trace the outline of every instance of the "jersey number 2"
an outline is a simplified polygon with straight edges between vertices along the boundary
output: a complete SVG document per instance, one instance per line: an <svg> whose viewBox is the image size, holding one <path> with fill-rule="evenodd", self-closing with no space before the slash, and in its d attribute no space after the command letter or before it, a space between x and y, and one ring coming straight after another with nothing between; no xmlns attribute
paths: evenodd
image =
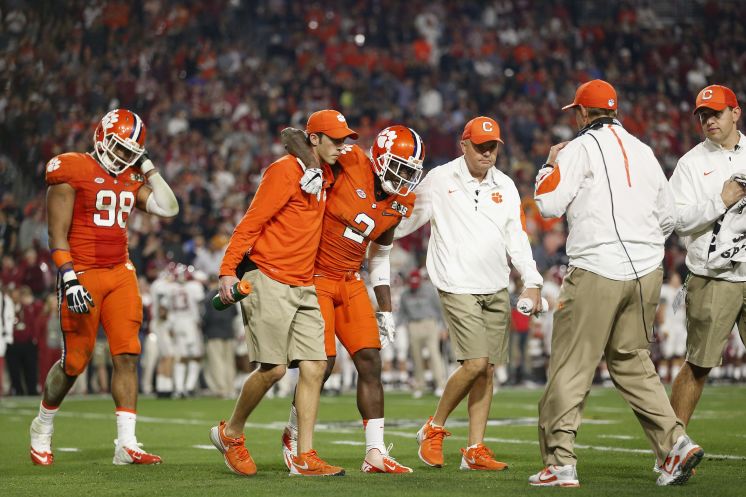
<svg viewBox="0 0 746 497"><path fill-rule="evenodd" d="M342 235L347 238L362 244L367 236L375 229L375 220L364 213L359 213L354 219L355 223L365 226L365 230L354 230L348 226Z"/></svg>
<svg viewBox="0 0 746 497"><path fill-rule="evenodd" d="M135 197L132 191L121 191L118 197L114 191L108 190L101 190L97 193L96 202L96 208L98 211L93 215L94 224L98 226L110 227L117 223L121 228L125 228L127 218L133 209L135 202Z"/></svg>

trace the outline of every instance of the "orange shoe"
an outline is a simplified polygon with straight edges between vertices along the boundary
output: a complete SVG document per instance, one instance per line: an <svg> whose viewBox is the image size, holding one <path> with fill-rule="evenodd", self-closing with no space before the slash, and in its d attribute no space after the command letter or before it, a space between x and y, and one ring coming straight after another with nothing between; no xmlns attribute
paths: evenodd
<svg viewBox="0 0 746 497"><path fill-rule="evenodd" d="M508 464L494 460L494 453L488 447L481 443L479 443L472 447L464 449L460 449L462 453L462 458L460 468L462 470L476 470L501 471L508 468Z"/></svg>
<svg viewBox="0 0 746 497"><path fill-rule="evenodd" d="M149 465L160 464L163 462L160 456L148 453L141 449L142 445L135 440L128 444L120 444L117 439L114 441L115 447L114 456L112 461L114 465L126 465L130 464L141 465Z"/></svg>
<svg viewBox="0 0 746 497"><path fill-rule="evenodd" d="M442 446L444 437L452 435L442 427L437 427L432 425L432 415L425 424L417 433L417 441L420 446L418 452L419 458L426 464L433 467L442 467L444 462Z"/></svg>
<svg viewBox="0 0 746 497"><path fill-rule="evenodd" d="M53 427L43 425L40 421L38 417L35 417L30 426L30 456L33 464L44 466L53 465L54 457L51 447L51 441L53 433Z"/></svg>
<svg viewBox="0 0 746 497"><path fill-rule="evenodd" d="M397 474L414 472L411 468L405 466L399 463L389 455L392 445L390 445L388 449L384 452L377 449L370 449L367 453L360 471L366 473L392 473Z"/></svg>
<svg viewBox="0 0 746 497"><path fill-rule="evenodd" d="M316 451L312 449L297 456L293 455L291 459L290 475L313 476L344 476L346 471L342 468L337 466L333 466L322 460L318 455Z"/></svg>
<svg viewBox="0 0 746 497"><path fill-rule="evenodd" d="M292 456L297 453L297 431L294 430L287 426L286 426L283 432L282 439L282 445L283 459L288 470L291 470L292 460Z"/></svg>
<svg viewBox="0 0 746 497"><path fill-rule="evenodd" d="M244 476L251 476L256 474L257 470L256 466L250 454L245 446L245 435L238 438L232 438L225 435L225 421L221 421L219 425L211 428L210 433L210 438L213 444L224 456L224 460L227 467L236 474Z"/></svg>

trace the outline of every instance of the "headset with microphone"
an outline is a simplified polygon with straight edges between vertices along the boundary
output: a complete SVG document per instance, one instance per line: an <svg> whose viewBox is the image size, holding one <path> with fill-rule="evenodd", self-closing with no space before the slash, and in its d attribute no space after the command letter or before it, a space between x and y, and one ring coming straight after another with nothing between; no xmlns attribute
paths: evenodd
<svg viewBox="0 0 746 497"><path fill-rule="evenodd" d="M648 344L655 342L655 326L654 321L649 335L645 318L645 312L641 281L626 247L619 233L615 217L613 194L608 168L602 148L598 140L591 131L602 129L606 125L616 125L621 126L621 122L615 118L609 117L602 117L597 119L579 131L576 138L586 134L594 140L600 152L606 176L611 205L611 215L614 228L617 238L629 262L635 276L639 292L642 315L642 322Z"/></svg>

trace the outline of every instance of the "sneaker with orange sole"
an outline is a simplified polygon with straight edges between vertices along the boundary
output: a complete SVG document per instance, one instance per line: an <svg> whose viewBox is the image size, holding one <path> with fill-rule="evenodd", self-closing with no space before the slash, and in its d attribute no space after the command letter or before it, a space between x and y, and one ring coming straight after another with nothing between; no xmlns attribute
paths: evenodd
<svg viewBox="0 0 746 497"><path fill-rule="evenodd" d="M341 467L330 465L319 457L316 451L312 449L297 456L292 455L291 460L290 475L309 476L345 476L345 470Z"/></svg>
<svg viewBox="0 0 746 497"><path fill-rule="evenodd" d="M508 469L508 464L494 460L494 453L488 447L481 443L479 443L465 449L461 448L462 458L460 468L462 470L475 470L500 471Z"/></svg>
<svg viewBox="0 0 746 497"><path fill-rule="evenodd" d="M419 445L418 455L421 460L429 466L441 468L444 463L442 446L444 438L452 434L442 427L434 426L432 423L433 417L431 416L425 424L417 433L417 441Z"/></svg>
<svg viewBox="0 0 746 497"><path fill-rule="evenodd" d="M225 421L221 421L219 425L211 428L210 433L210 438L213 444L224 456L224 460L227 467L236 474L244 476L251 476L256 474L257 470L256 466L249 452L245 446L245 436L234 438L225 435Z"/></svg>
<svg viewBox="0 0 746 497"><path fill-rule="evenodd" d="M367 453L361 468L361 471L365 473L390 473L394 474L409 473L413 472L412 469L401 464L389 455L393 444L390 444L386 451L381 451L377 449L370 449Z"/></svg>

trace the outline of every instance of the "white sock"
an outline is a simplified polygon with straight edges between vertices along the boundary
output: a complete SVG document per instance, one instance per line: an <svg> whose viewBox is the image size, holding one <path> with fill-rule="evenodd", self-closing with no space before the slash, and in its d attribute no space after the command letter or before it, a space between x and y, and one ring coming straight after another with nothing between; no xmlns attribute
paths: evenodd
<svg viewBox="0 0 746 497"><path fill-rule="evenodd" d="M54 417L59 410L59 406L55 407L46 406L43 400L40 405L38 417L40 421L43 425L49 426L53 426Z"/></svg>
<svg viewBox="0 0 746 497"><path fill-rule="evenodd" d="M185 387L187 392L193 392L197 387L199 379L199 375L201 370L201 364L199 360L194 360L189 362L187 367L188 369Z"/></svg>
<svg viewBox="0 0 746 497"><path fill-rule="evenodd" d="M187 365L181 362L179 362L174 365L174 369L173 371L174 375L175 393L184 393L185 389L186 371Z"/></svg>
<svg viewBox="0 0 746 497"><path fill-rule="evenodd" d="M159 373L156 377L156 392L161 393L169 393L173 391L173 378Z"/></svg>
<svg viewBox="0 0 746 497"><path fill-rule="evenodd" d="M136 447L137 442L135 434L136 418L136 413L130 410L118 408L116 410L117 434L117 438L119 446L128 446L132 448Z"/></svg>
<svg viewBox="0 0 746 497"><path fill-rule="evenodd" d="M681 366L677 365L673 365L671 370L671 374L670 378L672 383L679 373L681 369Z"/></svg>
<svg viewBox="0 0 746 497"><path fill-rule="evenodd" d="M384 418L377 418L373 419L363 420L366 443L366 453L372 449L378 449L381 453L385 453L384 432Z"/></svg>
<svg viewBox="0 0 746 497"><path fill-rule="evenodd" d="M297 412L295 405L291 405L290 416L289 415L288 427L293 431L297 432L298 429Z"/></svg>

